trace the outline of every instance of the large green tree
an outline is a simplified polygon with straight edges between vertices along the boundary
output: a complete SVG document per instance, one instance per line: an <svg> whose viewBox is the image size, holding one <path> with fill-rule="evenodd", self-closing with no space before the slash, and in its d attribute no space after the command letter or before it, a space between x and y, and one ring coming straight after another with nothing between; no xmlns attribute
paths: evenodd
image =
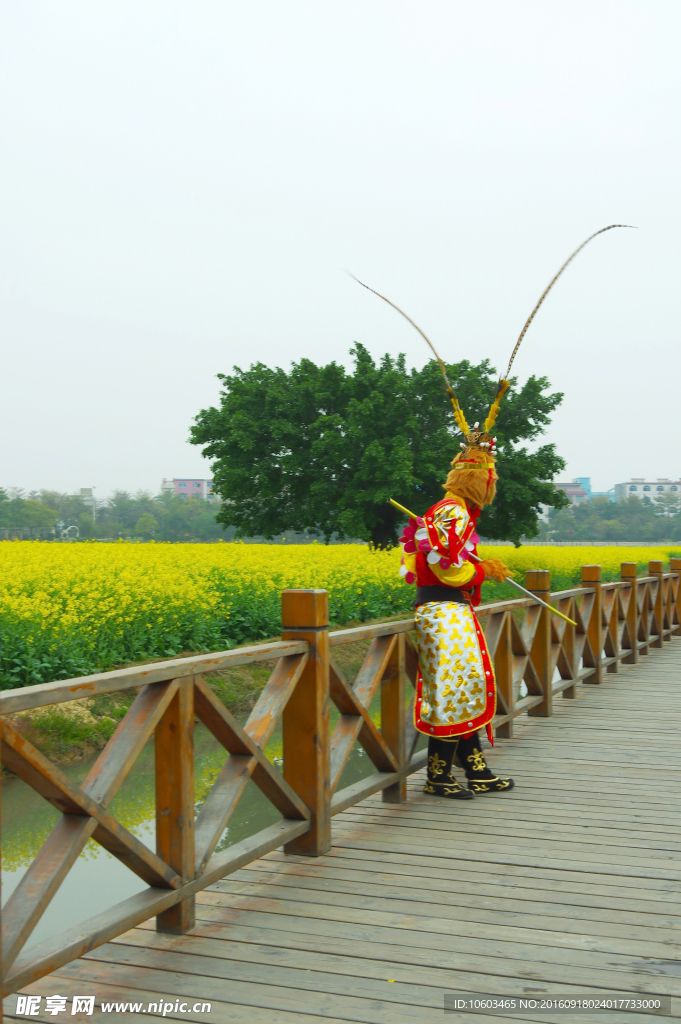
<svg viewBox="0 0 681 1024"><path fill-rule="evenodd" d="M442 485L460 441L438 366L432 361L419 370L407 370L404 357L384 356L378 365L361 344L352 349L355 371L349 372L334 362L321 367L306 359L292 365L290 372L258 363L246 371L235 367L233 375L218 375L224 386L219 407L201 410L191 430L191 442L205 447L203 454L213 460L214 489L225 500L217 520L236 527L237 536L261 535L270 538L283 530L313 530L328 540L332 537L365 539L382 548L394 545L403 516L387 503L390 496L421 514L443 495ZM484 536L520 542L520 537L537 535L539 504L562 508L567 499L550 481L565 465L551 444L530 451L520 445L541 435L563 395L549 393L547 379L531 377L519 391L513 386L503 402L497 425L500 481L496 503L484 512L480 528ZM496 376L487 360L476 366L464 361L447 367L469 422L484 421L496 388Z"/></svg>

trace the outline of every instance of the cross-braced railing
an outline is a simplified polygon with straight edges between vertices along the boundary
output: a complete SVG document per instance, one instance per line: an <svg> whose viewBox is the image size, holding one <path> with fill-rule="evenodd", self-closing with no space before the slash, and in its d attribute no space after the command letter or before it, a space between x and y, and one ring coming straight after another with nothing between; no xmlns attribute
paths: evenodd
<svg viewBox="0 0 681 1024"><path fill-rule="evenodd" d="M140 688L133 703L80 787L76 785L4 718L0 721L3 763L60 811L61 817L2 910L3 992L10 993L155 915L159 931L183 934L194 927L194 894L278 846L288 853L317 856L330 849L332 816L381 789L385 802L402 803L406 798L406 777L426 764L426 752L415 753L417 738L406 682L416 683L418 660L411 637L413 618L329 633L327 593L321 590L293 590L282 593L282 641L2 692L0 715L131 688ZM605 672L617 672L621 663L634 663L679 633L681 559L673 559L668 574L659 562L650 562L648 576L637 579L635 563L623 563L620 582L602 583L599 566L584 566L581 586L551 595L549 572L527 572L525 587L575 620L576 626L567 624L530 598L489 604L478 609L497 674L498 712L494 724L497 735L509 736L518 714L550 716L554 696L573 697L578 683L601 684ZM148 884L145 890L60 935L21 952L36 925L90 837L98 842ZM156 791L156 852L152 852L107 810L145 745L153 736L155 747ZM273 659L277 663L246 723L242 726L216 696L204 677L211 672ZM283 816L280 822L217 853L215 848L250 778ZM200 810L195 817L193 731L197 717L226 749L226 760ZM357 740L377 770L367 778L340 790L342 772ZM338 662L336 647L360 642L369 645L355 682L348 682ZM282 726L283 770L270 761L264 749L280 721ZM380 688L380 726L370 710ZM331 733L330 700L341 714Z"/></svg>
<svg viewBox="0 0 681 1024"><path fill-rule="evenodd" d="M80 787L76 785L5 717L0 722L3 763L60 811L61 817L2 910L3 992L10 993L155 915L159 931L184 934L194 926L194 893L281 845L290 853L318 855L329 849L331 815L381 788L389 799L403 799L403 778L423 765L423 758L406 761L405 683L407 660L414 676L415 655L400 623L328 635L328 594L324 591L285 591L282 597L282 641L2 692L0 710L2 715L141 686L132 704ZM27 940L90 837L98 842L148 884L145 890L79 925L22 953ZM156 851L152 852L107 810L145 745L153 737L155 749ZM275 659L274 669L245 725L241 725L214 694L205 677L208 673ZM217 853L215 848L250 778L283 816L281 821ZM195 717L207 727L227 751L227 759L195 817L193 734ZM329 645L374 637L354 686L349 684L329 654ZM379 770L367 784L338 791L340 776L357 738ZM267 757L264 749L281 721L283 744L283 772ZM369 706L382 683L380 729L369 715ZM342 712L332 737L330 733L330 697Z"/></svg>
<svg viewBox="0 0 681 1024"><path fill-rule="evenodd" d="M544 717L551 715L553 698L559 694L572 699L577 683L600 684L605 673L617 673L622 663L631 664L680 633L681 593L681 559L671 559L670 573L664 573L662 561L650 561L647 577L637 578L637 563L621 563L621 581L602 583L600 566L583 566L581 586L551 594L549 571L531 571L526 573L525 587L576 622L576 627L569 624L529 598L485 605L478 610L495 667L498 698L495 734L504 737L512 735L512 721L523 713ZM522 682L527 692L520 696Z"/></svg>

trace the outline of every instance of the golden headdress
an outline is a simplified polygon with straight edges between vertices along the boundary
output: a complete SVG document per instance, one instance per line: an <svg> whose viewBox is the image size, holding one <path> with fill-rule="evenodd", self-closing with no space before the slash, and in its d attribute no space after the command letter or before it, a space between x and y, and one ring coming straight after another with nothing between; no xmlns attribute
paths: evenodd
<svg viewBox="0 0 681 1024"><path fill-rule="evenodd" d="M614 228L633 227L629 225L612 224L601 229L590 236L571 254L552 279L542 294L525 324L514 347L505 375L500 378L495 396L481 430L477 422L471 430L450 382L443 362L429 339L417 324L401 309L390 300L352 275L358 283L382 299L395 309L419 332L431 349L439 365L453 409L455 421L464 438L461 447L462 451L455 457L452 464L455 468L469 466L489 470L494 464L496 439L490 433L497 418L500 403L510 386L509 380L511 367L524 337L537 312L551 289L563 272L580 251L595 237Z"/></svg>

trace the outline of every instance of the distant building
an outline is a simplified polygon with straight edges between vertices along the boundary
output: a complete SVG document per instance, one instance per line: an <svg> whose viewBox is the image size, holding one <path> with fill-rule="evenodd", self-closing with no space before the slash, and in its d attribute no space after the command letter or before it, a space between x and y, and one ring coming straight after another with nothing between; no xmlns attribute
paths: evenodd
<svg viewBox="0 0 681 1024"><path fill-rule="evenodd" d="M681 480L673 480L669 478L658 478L654 481L643 478L632 478L628 481L614 485L615 499L619 501L632 496L640 498L646 497L653 499L659 495L666 492L678 493L681 489Z"/></svg>
<svg viewBox="0 0 681 1024"><path fill-rule="evenodd" d="M577 505L588 500L591 496L590 478L586 477L576 478L571 482L556 482L555 487L563 491L568 497L572 505Z"/></svg>
<svg viewBox="0 0 681 1024"><path fill-rule="evenodd" d="M554 485L565 492L569 498L572 505L576 505L597 497L605 497L612 501L616 500L615 489L611 488L605 492L593 491L591 487L591 477L574 478L571 483L562 483L558 482Z"/></svg>
<svg viewBox="0 0 681 1024"><path fill-rule="evenodd" d="M163 493L170 493L184 498L189 497L199 498L209 501L214 501L218 500L218 496L213 493L213 480L193 478L177 478L169 479L163 478L161 489Z"/></svg>

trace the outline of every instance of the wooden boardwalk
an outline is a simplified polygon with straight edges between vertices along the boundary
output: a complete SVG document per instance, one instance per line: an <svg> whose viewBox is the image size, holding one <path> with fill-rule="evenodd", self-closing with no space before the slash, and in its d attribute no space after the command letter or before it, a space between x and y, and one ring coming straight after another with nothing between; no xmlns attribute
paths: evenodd
<svg viewBox="0 0 681 1024"><path fill-rule="evenodd" d="M410 777L408 804L388 806L375 796L338 815L333 822L333 849L319 860L271 853L197 895L197 926L189 936L158 935L151 920L23 990L48 995L96 994L97 1000L174 1003L167 1019L235 1024L318 1024L345 1021L387 1024L442 1021L642 1021L640 1014L443 1014L443 996L457 992L516 996L619 992L678 996L673 1014L681 1013L681 686L681 642L674 640L596 686L578 686L576 700L556 700L553 718L518 718L513 739L499 741L490 759L493 766L516 777L512 793L484 795L464 804L423 796L421 774ZM72 1016L70 1004L65 1014L33 1016L34 1021L149 1021L149 1015L132 1012ZM211 1002L211 1012L175 1012L175 1001ZM15 1015L16 995L5 999L5 1020L27 1020Z"/></svg>

